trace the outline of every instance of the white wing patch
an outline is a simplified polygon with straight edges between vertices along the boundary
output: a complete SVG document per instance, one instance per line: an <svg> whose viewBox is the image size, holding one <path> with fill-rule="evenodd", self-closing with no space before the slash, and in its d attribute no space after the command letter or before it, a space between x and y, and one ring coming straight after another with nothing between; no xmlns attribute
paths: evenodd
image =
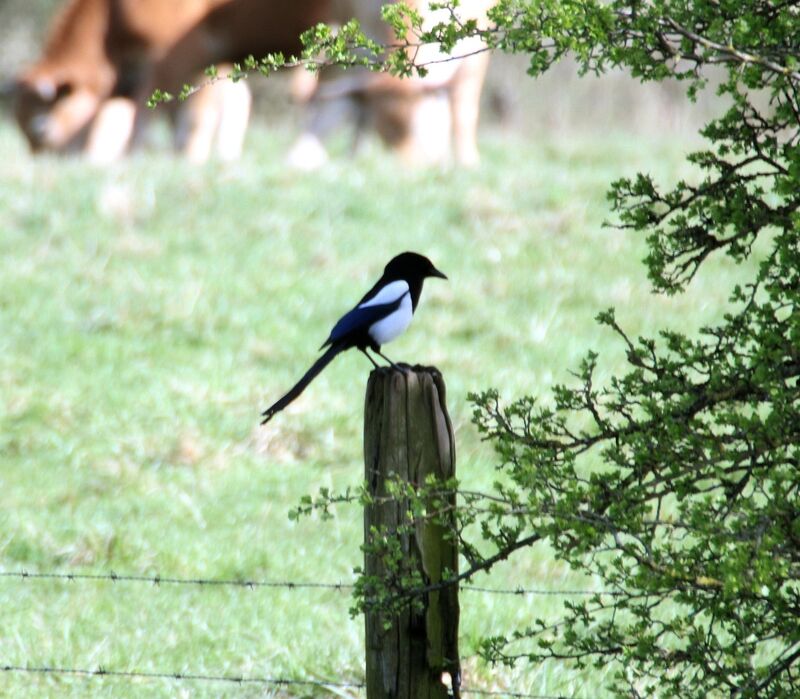
<svg viewBox="0 0 800 699"><path fill-rule="evenodd" d="M398 308L387 316L369 326L368 334L378 345L382 345L391 341L404 332L412 320L413 312L410 294L408 291L408 285L404 282L395 282L387 286L395 284L401 284L406 287L406 291L402 297ZM373 299L363 305L373 304ZM387 287L377 296L381 296Z"/></svg>
<svg viewBox="0 0 800 699"><path fill-rule="evenodd" d="M397 301L405 294L409 293L409 284L405 281L399 280L390 283L383 287L376 295L360 304L359 307L366 307L375 305L392 303Z"/></svg>

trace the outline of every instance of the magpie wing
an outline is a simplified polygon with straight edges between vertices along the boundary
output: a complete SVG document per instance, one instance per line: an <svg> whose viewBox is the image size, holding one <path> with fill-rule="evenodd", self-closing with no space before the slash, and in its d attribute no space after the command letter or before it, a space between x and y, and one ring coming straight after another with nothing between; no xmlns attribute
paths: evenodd
<svg viewBox="0 0 800 699"><path fill-rule="evenodd" d="M403 297L409 290L409 285L406 280L398 279L392 281L388 281L382 277L364 296L357 305L358 307L391 303Z"/></svg>
<svg viewBox="0 0 800 699"><path fill-rule="evenodd" d="M343 341L346 342L349 336L361 332L365 332L374 323L384 318L399 308L402 297L391 302L364 306L357 306L342 317L335 325L331 332L329 337L320 349L326 346Z"/></svg>

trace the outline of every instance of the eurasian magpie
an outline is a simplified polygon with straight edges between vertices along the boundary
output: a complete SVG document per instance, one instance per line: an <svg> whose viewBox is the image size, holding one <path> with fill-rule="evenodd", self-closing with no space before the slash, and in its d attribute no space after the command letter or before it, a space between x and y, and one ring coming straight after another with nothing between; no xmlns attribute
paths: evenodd
<svg viewBox="0 0 800 699"><path fill-rule="evenodd" d="M319 349L328 348L317 360L293 388L261 414L263 425L298 397L313 379L342 351L355 347L367 356L374 366L379 366L366 350L370 349L394 366L393 362L380 351L381 346L402 334L410 323L419 300L424 280L429 277L447 278L427 257L413 252L404 252L391 260L386 266L382 276L353 309L344 315L334 326L328 338Z"/></svg>

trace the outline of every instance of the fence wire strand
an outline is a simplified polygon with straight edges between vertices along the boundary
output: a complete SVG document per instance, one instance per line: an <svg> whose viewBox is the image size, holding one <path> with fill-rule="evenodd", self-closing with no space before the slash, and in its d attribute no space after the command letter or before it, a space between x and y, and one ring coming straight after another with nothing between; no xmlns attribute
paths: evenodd
<svg viewBox="0 0 800 699"><path fill-rule="evenodd" d="M321 680L225 675L214 675L197 673L129 670L114 670L101 667L94 669L87 669L64 667L0 665L0 671L7 673L23 673L45 675L70 675L99 678L143 679L206 682L225 682L238 685L255 684L278 686L300 686L320 688L354 689L363 690L367 686L362 682L352 682L336 680ZM555 695L533 694L511 691L461 687L460 693L479 696L510 697L516 699L575 699L564 695Z"/></svg>
<svg viewBox="0 0 800 699"><path fill-rule="evenodd" d="M216 587L261 588L309 589L353 590L355 586L351 583L334 583L303 581L277 581L230 579L163 577L159 575L140 575L109 573L69 573L14 571L0 571L0 578L13 578L27 580L63 580L71 582L81 581L149 583L154 586L165 585L176 585ZM622 593L596 590L552 590L517 587L508 589L483 587L471 585L462 585L458 588L462 591L501 595L581 596L603 595L614 596Z"/></svg>
<svg viewBox="0 0 800 699"><path fill-rule="evenodd" d="M24 673L49 675L75 675L91 677L104 677L134 679L157 679L183 681L216 682L226 682L236 684L260 684L280 686L308 686L321 688L328 687L362 689L365 685L361 683L337 681L246 676L224 675L216 675L182 672L145 671L131 670L113 670L100 667L95 670L63 667L3 665L1 671L11 673Z"/></svg>
<svg viewBox="0 0 800 699"><path fill-rule="evenodd" d="M320 680L208 674L185 672L114 670L101 667L94 669L40 666L9 665L0 665L0 671L7 673L24 673L46 675L70 675L101 678L116 678L208 682L224 682L241 685L252 684L279 686L298 686L364 690L364 683L335 680ZM146 583L154 586L165 585L208 587L265 588L279 588L291 590L307 589L352 590L355 586L351 583L337 583L294 581L281 581L205 578L183 578L152 575L118 574L112 571L108 573L85 573L31 572L22 571L0 571L0 577L33 581L37 580L86 581L119 583ZM501 595L591 596L596 595L617 595L621 593L593 590L556 590L525 588L492 588L470 585L459 585L461 591ZM510 697L514 699L574 699L563 695L532 694L520 692L461 687L460 694L493 697Z"/></svg>
<svg viewBox="0 0 800 699"><path fill-rule="evenodd" d="M347 583L338 583L252 580L163 577L159 575L141 575L119 574L112 572L106 574L96 573L66 573L44 572L10 571L1 571L0 577L33 580L41 580L48 579L74 581L95 581L147 583L157 586L162 584L169 585L180 585L218 587L230 586L234 587L247 588L326 589L340 590L353 589L354 585Z"/></svg>

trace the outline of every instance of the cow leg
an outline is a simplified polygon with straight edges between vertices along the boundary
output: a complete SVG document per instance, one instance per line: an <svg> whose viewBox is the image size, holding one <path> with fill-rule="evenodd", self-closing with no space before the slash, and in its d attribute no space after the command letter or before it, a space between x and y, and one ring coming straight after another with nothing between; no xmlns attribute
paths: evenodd
<svg viewBox="0 0 800 699"><path fill-rule="evenodd" d="M450 90L450 99L453 123L453 131L455 158L460 165L473 166L478 163L477 130L479 117L481 93L489 61L489 52L484 52L464 58L458 72L454 77Z"/></svg>
<svg viewBox="0 0 800 699"><path fill-rule="evenodd" d="M131 142L136 109L135 104L131 99L120 97L106 99L101 106L90 128L85 149L85 154L89 161L96 164L106 164L119 160L127 151Z"/></svg>
<svg viewBox="0 0 800 699"><path fill-rule="evenodd" d="M249 120L252 99L250 90L244 80L235 83L225 78L228 70L219 70L220 79L202 86L181 105L175 125L175 148L193 163L202 163L208 160L215 145L217 154L223 161L233 161L240 157ZM197 84L201 84L206 79L198 75Z"/></svg>
<svg viewBox="0 0 800 699"><path fill-rule="evenodd" d="M449 159L451 138L451 106L445 91L435 91L418 97L412 112L408 138L402 143L398 151L402 160L412 166L445 165Z"/></svg>
<svg viewBox="0 0 800 699"><path fill-rule="evenodd" d="M187 99L186 103L177 103L177 96L185 83L192 82L199 83L206 79L197 74L202 67L219 62L219 52L224 48L211 31L202 26L197 26L188 32L171 47L169 51L150 67L147 77L143 82L137 97L137 108L134 129L134 145L143 143L145 130L154 112L145 104L156 89L167 91L176 97L175 101L157 106L155 113L169 112L176 121L175 145L189 156L203 162L210 153L219 118L218 110L213 107L216 97L205 94L200 90ZM186 152L188 147L193 153Z"/></svg>
<svg viewBox="0 0 800 699"><path fill-rule="evenodd" d="M300 170L315 170L327 162L328 156L323 142L337 129L346 123L359 123L361 109L356 99L349 95L327 99L312 99L308 106L309 114L306 127L303 132L294 143L287 156L287 162L290 166Z"/></svg>
<svg viewBox="0 0 800 699"><path fill-rule="evenodd" d="M289 93L292 101L298 104L305 104L312 99L319 83L319 73L309 71L303 66L297 66L289 70Z"/></svg>
<svg viewBox="0 0 800 699"><path fill-rule="evenodd" d="M174 144L176 151L180 152L191 162L199 164L207 161L210 156L214 140L220 121L221 108L220 103L220 91L217 85L206 85L192 95L180 106L174 126Z"/></svg>
<svg viewBox="0 0 800 699"><path fill-rule="evenodd" d="M222 100L221 111L217 133L216 151L219 158L224 161L233 161L240 158L249 121L252 103L252 94L245 81L233 82L226 80L219 84L222 89L221 100Z"/></svg>

